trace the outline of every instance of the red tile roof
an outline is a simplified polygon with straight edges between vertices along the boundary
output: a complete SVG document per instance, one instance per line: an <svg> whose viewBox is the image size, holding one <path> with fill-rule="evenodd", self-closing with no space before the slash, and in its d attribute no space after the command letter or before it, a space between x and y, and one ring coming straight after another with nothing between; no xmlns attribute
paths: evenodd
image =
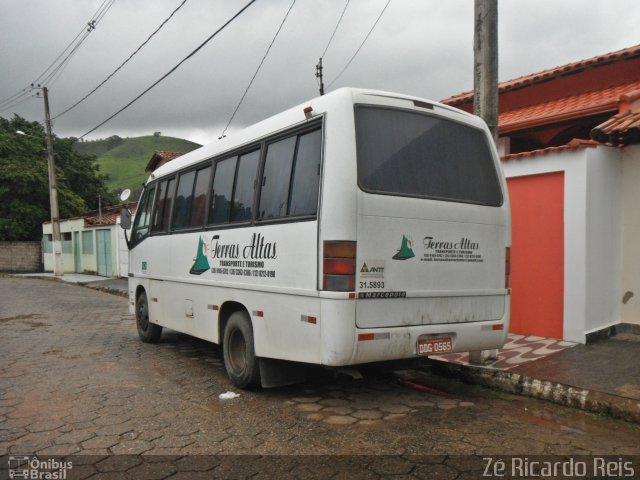
<svg viewBox="0 0 640 480"><path fill-rule="evenodd" d="M83 215L85 227L94 226L100 226L115 225L118 217L120 217L121 211L124 205L105 206L102 210L102 216L97 210L89 211ZM137 207L135 204L134 204L129 206L129 208L134 215Z"/></svg>
<svg viewBox="0 0 640 480"><path fill-rule="evenodd" d="M620 97L631 90L640 89L640 79L635 82L596 90L528 106L501 113L499 117L500 130L501 134L524 129L544 124L549 124L562 121L570 120L617 110Z"/></svg>
<svg viewBox="0 0 640 480"><path fill-rule="evenodd" d="M501 161L507 161L544 155L550 153L555 153L565 151L570 151L587 148L594 148L599 145L598 141L574 139L569 144L530 151L512 154L501 157Z"/></svg>
<svg viewBox="0 0 640 480"><path fill-rule="evenodd" d="M145 168L145 171L152 172L160 166L180 156L185 154L182 152L160 151L155 151Z"/></svg>
<svg viewBox="0 0 640 480"><path fill-rule="evenodd" d="M627 112L615 115L605 122L593 128L590 133L592 138L600 142L618 146L623 146L636 143L640 143L640 112L627 111Z"/></svg>
<svg viewBox="0 0 640 480"><path fill-rule="evenodd" d="M499 93L503 93L509 91L537 84L561 77L580 72L588 67L595 67L602 66L617 61L640 56L640 45L636 45L628 48L598 56L561 66L553 68L507 81L499 84ZM449 105L455 106L472 101L473 97L473 91L458 94L442 101Z"/></svg>

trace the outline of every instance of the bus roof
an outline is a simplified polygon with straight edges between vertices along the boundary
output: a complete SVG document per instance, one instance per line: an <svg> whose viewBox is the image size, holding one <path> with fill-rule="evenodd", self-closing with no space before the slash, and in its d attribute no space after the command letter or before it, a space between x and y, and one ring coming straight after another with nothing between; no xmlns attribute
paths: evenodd
<svg viewBox="0 0 640 480"><path fill-rule="evenodd" d="M212 142L179 157L163 165L153 172L147 182L174 172L195 163L223 154L227 151L231 151L269 135L296 125L315 120L321 114L334 108L339 104L364 102L366 97L374 97L415 102L421 102L438 107L442 110L457 114L471 122L478 121L477 117L456 108L437 102L413 96L377 90L351 88L345 87L333 91L323 96L319 96L265 119L223 138L217 139ZM306 107L312 107L312 112L305 114Z"/></svg>

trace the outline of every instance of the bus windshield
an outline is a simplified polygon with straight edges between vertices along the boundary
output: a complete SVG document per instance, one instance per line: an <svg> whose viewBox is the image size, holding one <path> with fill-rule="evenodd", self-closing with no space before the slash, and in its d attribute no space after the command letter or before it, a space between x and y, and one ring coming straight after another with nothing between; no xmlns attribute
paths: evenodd
<svg viewBox="0 0 640 480"><path fill-rule="evenodd" d="M486 135L482 130L437 116L406 110L365 106L360 105L355 108L355 116L358 168L358 180L360 188L366 192L428 198L493 206L502 206L503 198L498 177Z"/></svg>

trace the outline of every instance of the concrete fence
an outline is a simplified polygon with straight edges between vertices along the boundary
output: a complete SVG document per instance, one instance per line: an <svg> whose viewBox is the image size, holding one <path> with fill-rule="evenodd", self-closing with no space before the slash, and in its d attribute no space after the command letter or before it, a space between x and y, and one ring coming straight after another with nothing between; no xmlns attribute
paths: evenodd
<svg viewBox="0 0 640 480"><path fill-rule="evenodd" d="M42 263L41 242L37 241L14 242L8 241L2 241L0 244L0 272L42 272Z"/></svg>

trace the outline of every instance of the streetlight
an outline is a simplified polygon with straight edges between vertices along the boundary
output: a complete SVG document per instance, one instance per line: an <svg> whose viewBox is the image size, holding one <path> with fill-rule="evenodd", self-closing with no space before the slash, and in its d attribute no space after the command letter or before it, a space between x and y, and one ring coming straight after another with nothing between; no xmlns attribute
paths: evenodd
<svg viewBox="0 0 640 480"><path fill-rule="evenodd" d="M57 186L51 127L51 121L49 112L48 93L47 87L42 87L44 99L45 113L46 139L46 145L48 164L50 203L52 229L52 233L54 260L53 270L54 276L63 276L64 274L62 254L58 203ZM17 131L17 134L28 136L25 132Z"/></svg>

